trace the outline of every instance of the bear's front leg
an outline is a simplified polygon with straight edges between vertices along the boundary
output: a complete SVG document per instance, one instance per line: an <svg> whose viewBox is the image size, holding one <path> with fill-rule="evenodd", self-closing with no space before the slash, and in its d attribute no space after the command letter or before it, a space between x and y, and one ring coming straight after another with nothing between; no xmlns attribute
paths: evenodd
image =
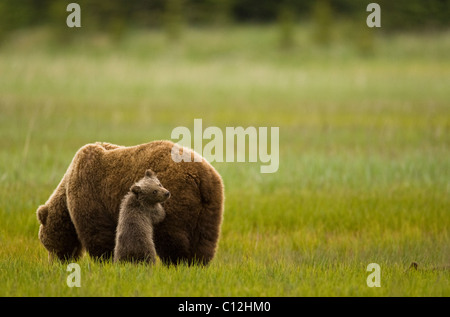
<svg viewBox="0 0 450 317"><path fill-rule="evenodd" d="M98 259L110 259L113 255L115 243L116 222L107 215L102 205L91 201L89 205L85 205L86 201L77 200L76 202L69 203L71 216L75 227L76 232L83 247L89 254L91 256Z"/></svg>

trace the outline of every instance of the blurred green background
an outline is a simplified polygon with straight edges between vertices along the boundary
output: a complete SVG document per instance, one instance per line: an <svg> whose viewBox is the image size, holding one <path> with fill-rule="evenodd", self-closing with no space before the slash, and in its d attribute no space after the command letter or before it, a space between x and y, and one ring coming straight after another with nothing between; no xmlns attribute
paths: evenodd
<svg viewBox="0 0 450 317"><path fill-rule="evenodd" d="M122 32L135 28L167 28L169 33L179 31L170 28L177 28L176 24L202 26L221 25L231 23L270 23L284 19L303 20L320 19L319 16L329 14L329 19L354 19L365 15L366 6L373 1L331 0L268 0L264 1L252 0L136 0L132 1L118 0L105 1L95 0L61 1L42 0L38 1L30 0L3 0L0 7L1 27L3 34L19 28L49 25L58 28L67 16L65 9L67 5L72 2L78 3L83 11L83 27L87 30L101 30L120 36ZM397 1L381 0L376 2L382 7L383 15L383 27L386 32L391 32L395 30L420 30L426 28L437 28L448 27L448 13L450 9L449 1L443 0L422 1L418 0L401 0Z"/></svg>
<svg viewBox="0 0 450 317"><path fill-rule="evenodd" d="M66 27L68 1L2 0L0 4L0 273L1 296L417 296L449 296L450 232L450 58L449 1L376 1L381 7L381 28L367 28L367 1L212 1L149 0L129 1L75 0L81 7L81 28ZM86 256L81 260L82 288L66 287L66 264L48 265L46 251L38 242L35 209L46 201L64 173L77 149L88 142L103 141L129 146L159 139L170 139L172 129L181 125L193 129L194 118L203 118L203 127L280 127L280 168L275 174L259 174L260 163L212 163L224 179L226 200L224 220L217 256L207 268L181 266L167 268L158 263L153 267L97 263ZM366 287L367 265L373 262L381 264L381 288ZM419 262L419 271L406 271L412 261Z"/></svg>

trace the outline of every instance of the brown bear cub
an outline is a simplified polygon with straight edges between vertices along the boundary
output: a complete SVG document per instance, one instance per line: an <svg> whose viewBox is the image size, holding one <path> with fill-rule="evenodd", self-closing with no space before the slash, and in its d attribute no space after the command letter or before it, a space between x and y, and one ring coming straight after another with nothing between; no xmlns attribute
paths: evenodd
<svg viewBox="0 0 450 317"><path fill-rule="evenodd" d="M163 221L165 217L165 211L161 204L170 197L170 192L162 186L155 173L150 169L145 171L145 176L131 187L129 192L124 197L120 207L119 218L117 227L114 254L114 262L122 261L155 263L156 259L156 252L153 240L153 226Z"/></svg>

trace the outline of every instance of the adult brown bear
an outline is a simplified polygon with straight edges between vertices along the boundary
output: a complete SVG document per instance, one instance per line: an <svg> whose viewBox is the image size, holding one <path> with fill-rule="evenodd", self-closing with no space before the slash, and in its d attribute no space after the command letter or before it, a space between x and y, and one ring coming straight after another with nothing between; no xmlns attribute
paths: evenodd
<svg viewBox="0 0 450 317"><path fill-rule="evenodd" d="M184 148L192 157L191 162L175 162L172 158L172 149L179 151L178 145L168 141L155 141L135 146L126 147L105 143L88 144L79 149L58 186L45 204L40 206L37 211L37 216L40 222L39 239L49 252L49 258L56 257L66 260L78 258L85 249L91 256L99 258L110 258L113 253L121 200L128 191L131 185L140 179L147 169L151 169L156 173L163 186L171 192L172 198L163 203L166 214L165 220L154 227L154 242L158 256L166 264L183 262L208 264L215 255L223 216L224 190L222 179L215 169L204 159L196 163L193 158L197 153Z"/></svg>

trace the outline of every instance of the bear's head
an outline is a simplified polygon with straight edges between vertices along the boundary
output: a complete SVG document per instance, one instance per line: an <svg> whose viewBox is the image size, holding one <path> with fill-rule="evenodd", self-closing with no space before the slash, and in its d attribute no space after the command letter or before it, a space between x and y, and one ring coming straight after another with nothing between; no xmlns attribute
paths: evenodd
<svg viewBox="0 0 450 317"><path fill-rule="evenodd" d="M131 191L142 205L152 205L166 201L170 196L170 192L162 186L156 174L150 169L145 171L145 176L131 187Z"/></svg>
<svg viewBox="0 0 450 317"><path fill-rule="evenodd" d="M51 262L53 259L67 260L71 259L76 260L82 255L82 248L77 236L75 229L68 213L63 207L50 203L41 206L37 210L37 217L40 223L38 235L39 239L48 252L48 257Z"/></svg>

